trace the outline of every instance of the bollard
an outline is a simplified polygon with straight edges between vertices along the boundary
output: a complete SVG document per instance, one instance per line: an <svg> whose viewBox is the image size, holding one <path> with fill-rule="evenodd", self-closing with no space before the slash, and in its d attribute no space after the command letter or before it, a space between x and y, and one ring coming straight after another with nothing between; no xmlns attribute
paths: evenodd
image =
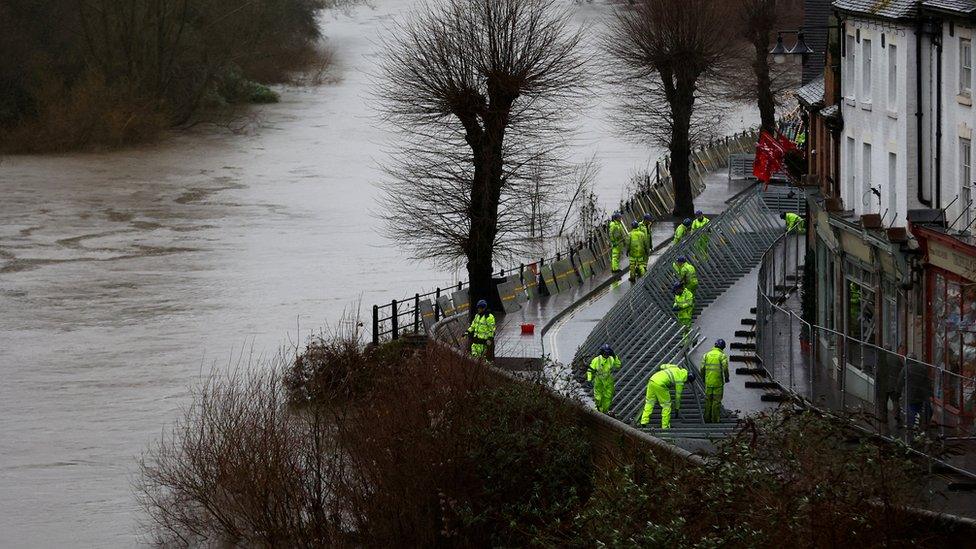
<svg viewBox="0 0 976 549"><path fill-rule="evenodd" d="M392 339L394 340L398 339L398 321L397 304L397 300L391 300L391 306L392 314L391 319L392 335Z"/></svg>
<svg viewBox="0 0 976 549"><path fill-rule="evenodd" d="M378 345L379 341L379 331L378 306L373 304L372 313L372 341L373 345Z"/></svg>
<svg viewBox="0 0 976 549"><path fill-rule="evenodd" d="M439 298L441 294L441 290L438 286L435 291L435 301L434 306L435 318L435 322L440 320L441 316L441 310L439 304Z"/></svg>
<svg viewBox="0 0 976 549"><path fill-rule="evenodd" d="M420 294L416 292L414 300L414 333L419 335L420 315L420 311L419 307L420 299Z"/></svg>

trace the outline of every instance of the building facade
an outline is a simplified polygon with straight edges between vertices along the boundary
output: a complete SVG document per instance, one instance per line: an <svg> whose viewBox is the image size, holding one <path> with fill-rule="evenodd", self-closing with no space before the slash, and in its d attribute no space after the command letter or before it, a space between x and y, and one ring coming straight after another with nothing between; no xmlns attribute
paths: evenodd
<svg viewBox="0 0 976 549"><path fill-rule="evenodd" d="M972 425L976 412L976 242L972 235L976 217L972 164L976 112L973 101L976 24L976 0L834 0L823 80L805 85L797 94L810 132L807 145L809 200L808 244L814 250L818 279L816 323L845 336L821 343L835 347L859 340L858 348L824 349L826 356L842 356L847 364L837 365L847 380L857 376L864 387L872 387L879 349L904 350L944 370L934 378L934 402L960 424ZM873 392L867 389L862 397L870 402Z"/></svg>

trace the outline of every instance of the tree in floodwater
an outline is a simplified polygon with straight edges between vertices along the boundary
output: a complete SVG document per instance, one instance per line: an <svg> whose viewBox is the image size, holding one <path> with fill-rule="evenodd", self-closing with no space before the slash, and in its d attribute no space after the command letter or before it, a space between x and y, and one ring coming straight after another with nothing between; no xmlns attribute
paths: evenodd
<svg viewBox="0 0 976 549"><path fill-rule="evenodd" d="M721 78L732 65L735 50L734 17L733 3L726 0L638 0L634 5L621 7L616 11L604 41L609 55L611 80L619 87L622 104L617 118L624 132L639 139L666 145L670 153L670 169L675 195L674 216L691 217L694 211L694 199L691 188L690 163L692 147L713 130Z"/></svg>
<svg viewBox="0 0 976 549"><path fill-rule="evenodd" d="M780 66L771 64L769 52L772 47L772 36L779 28L789 28L802 24L802 4L796 0L738 0L738 34L748 45L743 50L740 68L730 73L728 80L731 99L756 101L760 116L762 128L770 132L774 131L776 126L775 110L786 91L794 89L798 83L796 66ZM752 71L754 78L741 78L742 73Z"/></svg>
<svg viewBox="0 0 976 549"><path fill-rule="evenodd" d="M512 258L532 248L529 224L539 219L532 215L533 196L553 194L566 174L558 153L565 143L566 117L580 96L585 59L580 50L581 32L569 29L569 13L551 0L448 0L444 3L424 4L411 20L396 27L386 45L381 81L377 93L383 115L400 133L400 140L387 165L383 219L396 242L410 248L415 259L432 259L453 267L465 261L472 300L485 298L498 305L497 293L492 282L493 260Z"/></svg>

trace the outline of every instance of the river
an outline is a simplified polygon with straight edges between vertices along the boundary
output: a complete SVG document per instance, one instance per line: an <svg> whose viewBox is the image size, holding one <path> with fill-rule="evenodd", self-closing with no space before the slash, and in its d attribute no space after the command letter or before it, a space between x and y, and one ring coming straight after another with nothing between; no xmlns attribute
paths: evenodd
<svg viewBox="0 0 976 549"><path fill-rule="evenodd" d="M281 88L282 102L254 109L256 122L242 135L207 126L173 135L156 145L102 153L5 157L0 164L0 472L0 547L127 547L144 542L141 514L132 491L138 455L170 425L200 377L242 362L254 363L340 319L344 312L453 281L456 275L431 265L409 262L381 229L373 211L384 146L393 140L370 114L369 92L378 54L378 37L412 1L378 0L322 19L328 42L337 54L336 82L311 88ZM605 204L619 200L630 171L661 153L630 144L615 135L599 92L582 116L574 144L581 159L595 153L603 166L597 188ZM601 4L576 7L578 21L596 21L607 13Z"/></svg>

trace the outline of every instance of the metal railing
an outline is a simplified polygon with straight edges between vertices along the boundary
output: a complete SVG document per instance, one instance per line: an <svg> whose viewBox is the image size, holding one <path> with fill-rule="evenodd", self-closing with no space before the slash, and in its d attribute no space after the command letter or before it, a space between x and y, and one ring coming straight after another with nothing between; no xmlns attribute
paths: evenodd
<svg viewBox="0 0 976 549"><path fill-rule="evenodd" d="M601 225L581 240L550 256L498 271L497 278L507 280L509 292L503 298L507 311L509 306L561 291L594 274L609 269L608 257L610 248L606 227L609 220L604 220ZM465 312L470 305L465 290L467 282L458 283L372 306L371 330L373 344L388 339L396 339L403 333L426 333L438 320L459 312ZM621 203L619 209L623 214L625 226L649 212L657 218L669 216L674 206L674 199L669 160L667 156L655 163L654 173L639 181L632 197ZM713 140L692 152L691 173L693 192L696 196L703 191L707 174L725 166L731 153L753 152L757 135L756 130L749 130L723 138ZM560 285L560 276L564 283Z"/></svg>
<svg viewBox="0 0 976 549"><path fill-rule="evenodd" d="M686 337L672 310L673 298L672 286L677 279L672 266L677 256L684 255L696 269L699 282L695 298L695 316L738 280L759 264L764 251L785 230L777 212L767 207L764 194L757 187L736 198L725 212L716 217L703 229L696 231L665 251L643 277L607 314L589 335L574 357L574 372L582 373L588 361L604 343L609 343L624 365L617 377L616 392L610 413L623 421L630 421L643 406L647 380L660 364L684 359L686 351L698 337L698 329L693 327ZM790 189L778 187L769 189L771 193L788 193Z"/></svg>
<svg viewBox="0 0 976 549"><path fill-rule="evenodd" d="M976 385L976 381L839 331L807 322L796 311L801 309L798 291L801 287L804 268L816 268L804 265L807 239L801 234L782 234L764 254L758 281L756 333L756 356L771 379L795 397L818 409L847 417L853 415L860 426L887 438L901 440L950 469L976 475L976 459L962 457L946 458L947 454L961 452L956 446L974 437L973 426L958 414L952 413L945 404ZM841 303L844 316L850 316L849 326L861 326L865 314L872 315L870 308L858 301L856 307Z"/></svg>

